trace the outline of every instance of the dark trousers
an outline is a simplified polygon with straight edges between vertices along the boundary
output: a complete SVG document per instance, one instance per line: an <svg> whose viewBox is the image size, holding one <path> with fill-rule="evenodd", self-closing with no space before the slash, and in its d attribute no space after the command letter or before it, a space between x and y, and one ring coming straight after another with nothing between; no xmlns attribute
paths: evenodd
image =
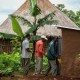
<svg viewBox="0 0 80 80"><path fill-rule="evenodd" d="M48 60L49 67L48 68L46 72L46 76L51 70L52 75L57 76L55 75L60 75L60 71L61 67L59 62L57 57L56 59L55 57L55 60Z"/></svg>
<svg viewBox="0 0 80 80"><path fill-rule="evenodd" d="M28 74L30 65L30 58L23 58L21 59L22 65L22 66L24 74Z"/></svg>

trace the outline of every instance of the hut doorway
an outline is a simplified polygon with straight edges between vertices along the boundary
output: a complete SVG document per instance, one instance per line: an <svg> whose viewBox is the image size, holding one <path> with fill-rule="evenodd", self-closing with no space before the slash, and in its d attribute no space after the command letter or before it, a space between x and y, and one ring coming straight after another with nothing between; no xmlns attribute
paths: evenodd
<svg viewBox="0 0 80 80"><path fill-rule="evenodd" d="M58 68L57 69L57 74L59 74L60 76L61 72L61 61L62 49L62 37L59 36L57 39L58 39L58 50L59 56L57 60L56 59L56 63Z"/></svg>
<svg viewBox="0 0 80 80"><path fill-rule="evenodd" d="M56 56L57 73L59 75L61 74L62 37L61 36L54 36L54 49L55 51L54 51ZM56 37L56 38L55 38ZM56 39L56 40L55 40Z"/></svg>

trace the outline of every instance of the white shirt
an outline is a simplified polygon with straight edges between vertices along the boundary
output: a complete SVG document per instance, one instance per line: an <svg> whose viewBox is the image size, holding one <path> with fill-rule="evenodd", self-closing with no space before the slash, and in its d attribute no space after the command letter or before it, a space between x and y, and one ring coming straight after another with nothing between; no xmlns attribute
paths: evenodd
<svg viewBox="0 0 80 80"><path fill-rule="evenodd" d="M29 41L26 37L22 43L22 56L21 54L22 58L30 58L30 53L25 49L29 48Z"/></svg>

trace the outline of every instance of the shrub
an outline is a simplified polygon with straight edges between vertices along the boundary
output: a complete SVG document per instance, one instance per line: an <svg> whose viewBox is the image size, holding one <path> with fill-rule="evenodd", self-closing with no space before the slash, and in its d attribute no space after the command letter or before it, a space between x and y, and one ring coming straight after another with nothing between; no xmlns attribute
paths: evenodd
<svg viewBox="0 0 80 80"><path fill-rule="evenodd" d="M43 71L45 71L48 67L48 60L46 56L44 56L43 59Z"/></svg>
<svg viewBox="0 0 80 80"><path fill-rule="evenodd" d="M20 62L20 55L17 51L16 53L8 54L6 53L0 54L0 74L9 75L10 75L15 71L19 71L21 69Z"/></svg>
<svg viewBox="0 0 80 80"><path fill-rule="evenodd" d="M22 72L23 72L21 65L20 60L21 62L20 58L21 59L20 53L19 52L15 52L14 54L14 50L12 54L4 53L0 54L0 74L5 75L11 75L15 72L19 72L17 73ZM48 62L47 57L44 57L43 60L43 71L45 71L48 67ZM33 71L35 67L35 63L31 61L31 66L30 66Z"/></svg>

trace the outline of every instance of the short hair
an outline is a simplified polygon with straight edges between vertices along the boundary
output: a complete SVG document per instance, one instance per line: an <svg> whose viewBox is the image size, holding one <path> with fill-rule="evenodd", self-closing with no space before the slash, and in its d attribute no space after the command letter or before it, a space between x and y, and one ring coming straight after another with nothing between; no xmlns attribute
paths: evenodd
<svg viewBox="0 0 80 80"><path fill-rule="evenodd" d="M54 37L53 36L49 36L49 39L50 41L54 39Z"/></svg>
<svg viewBox="0 0 80 80"><path fill-rule="evenodd" d="M26 34L25 37L30 37L30 34Z"/></svg>

